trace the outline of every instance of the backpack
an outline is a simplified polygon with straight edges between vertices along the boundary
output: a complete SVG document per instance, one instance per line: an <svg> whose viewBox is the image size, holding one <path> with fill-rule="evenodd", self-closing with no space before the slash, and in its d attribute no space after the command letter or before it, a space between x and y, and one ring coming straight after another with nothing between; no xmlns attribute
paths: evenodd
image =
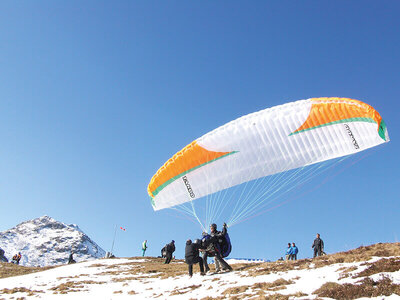
<svg viewBox="0 0 400 300"><path fill-rule="evenodd" d="M222 254L220 255L224 258L228 256L231 253L232 247L229 235L227 232L223 238L221 243L215 243L215 247L218 252ZM209 245L210 247L211 240L211 236L207 234L208 235L203 236L201 241L204 248L208 248Z"/></svg>
<svg viewBox="0 0 400 300"><path fill-rule="evenodd" d="M224 259L226 257L231 253L232 247L229 235L227 232L224 237L225 237L225 242L224 242L220 245L220 249L221 255Z"/></svg>

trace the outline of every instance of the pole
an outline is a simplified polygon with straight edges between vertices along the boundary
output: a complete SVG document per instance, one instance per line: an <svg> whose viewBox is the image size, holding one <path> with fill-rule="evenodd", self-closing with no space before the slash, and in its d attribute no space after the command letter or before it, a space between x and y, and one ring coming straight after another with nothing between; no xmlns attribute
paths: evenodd
<svg viewBox="0 0 400 300"><path fill-rule="evenodd" d="M111 249L110 254L113 254L113 250L116 236L117 229L117 225L115 225L114 237L113 238L112 245Z"/></svg>

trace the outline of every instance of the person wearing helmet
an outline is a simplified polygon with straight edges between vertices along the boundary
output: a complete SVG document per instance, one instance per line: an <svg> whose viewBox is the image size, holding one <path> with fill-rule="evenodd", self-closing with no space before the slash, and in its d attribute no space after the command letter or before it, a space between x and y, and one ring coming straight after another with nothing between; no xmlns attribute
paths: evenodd
<svg viewBox="0 0 400 300"><path fill-rule="evenodd" d="M201 248L201 241L197 238L193 243L190 239L186 241L185 254L185 261L188 265L189 277L192 277L193 273L193 264L195 264L199 263L200 270L200 274L201 276L205 275L204 271L203 262L199 255L199 251Z"/></svg>
<svg viewBox="0 0 400 300"><path fill-rule="evenodd" d="M217 231L217 225L214 223L210 225L210 237L207 242L207 238L203 238L206 244L206 248L203 254L203 261L205 268L205 272L210 271L207 261L208 256L215 257L216 272L220 272L222 266L222 270L232 271L232 267L222 258L220 249L222 248L219 246L225 242L225 236L227 232L227 226L225 222L223 225L223 231Z"/></svg>
<svg viewBox="0 0 400 300"><path fill-rule="evenodd" d="M169 264L172 258L172 255L175 250L175 242L173 239L170 243L165 246L165 259L166 257L164 264Z"/></svg>

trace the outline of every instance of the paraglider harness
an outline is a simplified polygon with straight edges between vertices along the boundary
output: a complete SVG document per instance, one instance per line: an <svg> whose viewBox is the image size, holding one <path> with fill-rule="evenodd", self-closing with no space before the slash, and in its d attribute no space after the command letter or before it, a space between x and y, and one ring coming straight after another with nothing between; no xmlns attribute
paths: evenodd
<svg viewBox="0 0 400 300"><path fill-rule="evenodd" d="M224 258L228 256L231 253L232 247L229 235L227 232L224 236L218 238L217 242L213 242L213 238L210 234L203 235L201 242L202 242L202 246L206 249L206 251L210 257L215 256L215 252L221 253L220 254L223 259Z"/></svg>

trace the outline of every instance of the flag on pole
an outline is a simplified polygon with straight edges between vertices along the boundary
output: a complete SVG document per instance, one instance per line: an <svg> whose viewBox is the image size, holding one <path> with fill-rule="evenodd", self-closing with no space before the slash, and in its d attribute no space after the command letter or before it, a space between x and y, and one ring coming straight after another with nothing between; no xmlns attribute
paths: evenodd
<svg viewBox="0 0 400 300"><path fill-rule="evenodd" d="M121 230L126 231L126 228L120 227Z"/></svg>

